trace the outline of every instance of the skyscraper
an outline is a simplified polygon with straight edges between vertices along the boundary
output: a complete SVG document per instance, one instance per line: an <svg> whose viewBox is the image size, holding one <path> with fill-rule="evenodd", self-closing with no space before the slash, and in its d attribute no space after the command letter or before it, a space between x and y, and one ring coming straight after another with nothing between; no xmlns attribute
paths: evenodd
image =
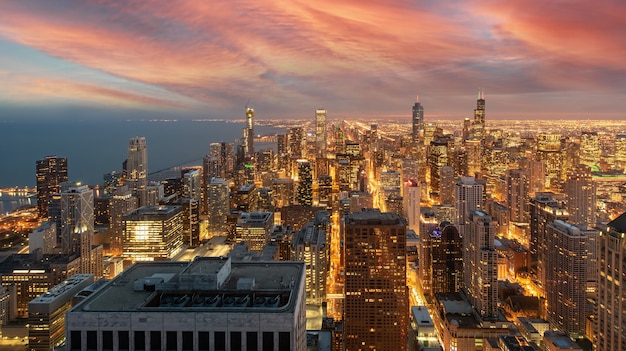
<svg viewBox="0 0 626 351"><path fill-rule="evenodd" d="M599 271L596 328L596 346L598 350L626 351L626 315L626 308L624 308L624 299L626 295L626 251L626 212L607 224L606 230L600 233L598 248Z"/></svg>
<svg viewBox="0 0 626 351"><path fill-rule="evenodd" d="M316 132L315 136L316 138L316 152L318 157L326 157L327 142L326 137L326 124L327 110L323 109L317 109L315 113L316 121Z"/></svg>
<svg viewBox="0 0 626 351"><path fill-rule="evenodd" d="M420 134L424 129L424 112L423 107L419 101L419 95L417 95L415 104L413 105L412 112L412 141L416 142L420 139Z"/></svg>
<svg viewBox="0 0 626 351"><path fill-rule="evenodd" d="M312 169L311 165L308 161L304 160L298 160L298 179L297 196L297 200L299 205L311 206L313 198L312 179Z"/></svg>
<svg viewBox="0 0 626 351"><path fill-rule="evenodd" d="M457 214L458 216L455 225L457 225L462 236L464 234L465 226L468 222L469 216L471 212L482 209L483 205L483 185L476 182L476 180L472 177L463 177L455 184L455 206L457 210Z"/></svg>
<svg viewBox="0 0 626 351"><path fill-rule="evenodd" d="M207 197L207 211L209 223L209 233L212 235L220 235L226 232L226 221L230 206L229 205L229 197L230 195L229 182L222 178L212 178L208 186Z"/></svg>
<svg viewBox="0 0 626 351"><path fill-rule="evenodd" d="M474 111L474 118L473 125L474 135L477 139L482 140L485 136L485 103L484 90L480 89L478 94L477 105L476 109Z"/></svg>
<svg viewBox="0 0 626 351"><path fill-rule="evenodd" d="M243 131L243 141L244 155L248 157L253 157L254 153L254 110L251 108L246 106L246 126Z"/></svg>
<svg viewBox="0 0 626 351"><path fill-rule="evenodd" d="M588 248L590 242L587 233L574 225L560 220L556 220L547 226L546 237L546 249L549 254L545 255L547 312L548 321L559 330L571 334L584 335L585 328L586 286L588 277L586 268L589 263Z"/></svg>
<svg viewBox="0 0 626 351"><path fill-rule="evenodd" d="M436 230L431 231L429 243L430 249L430 257L428 260L430 264L431 279L430 286L432 295L439 293L454 292L460 291L463 283L463 251L462 240L456 227L449 222L443 221Z"/></svg>
<svg viewBox="0 0 626 351"><path fill-rule="evenodd" d="M48 206L51 200L52 194L59 193L59 186L62 182L66 182L68 180L67 157L48 156L43 159L36 161L36 176L37 198L37 205L39 217L43 218L48 216Z"/></svg>
<svg viewBox="0 0 626 351"><path fill-rule="evenodd" d="M506 171L506 198L509 211L509 218L511 222L518 223L527 223L529 219L529 211L528 207L530 184L528 172L520 169L510 169Z"/></svg>
<svg viewBox="0 0 626 351"><path fill-rule="evenodd" d="M580 147L580 163L589 166L593 166L599 163L601 156L602 149L601 146L600 139L597 132L592 132L585 131L581 132Z"/></svg>
<svg viewBox="0 0 626 351"><path fill-rule="evenodd" d="M481 211L472 211L469 215L469 222L466 232L463 236L464 285L469 301L478 313L481 319L492 319L497 318L498 314L497 302L498 298L497 269L497 263L498 255L495 249L494 235L495 229L491 216Z"/></svg>
<svg viewBox="0 0 626 351"><path fill-rule="evenodd" d="M136 261L143 261L164 260L171 259L182 250L183 246L183 211L181 206L162 206L144 206L136 209L123 215L122 220L124 235L123 255L125 259Z"/></svg>
<svg viewBox="0 0 626 351"><path fill-rule="evenodd" d="M61 234L64 253L78 253L81 258L81 273L90 274L95 274L91 268L91 251L92 239L94 232L94 200L93 191L86 186L76 182L66 182L61 184Z"/></svg>
<svg viewBox="0 0 626 351"><path fill-rule="evenodd" d="M569 222L575 224L584 224L587 228L591 228L595 227L596 221L596 194L592 178L591 170L588 166L581 164L568 173L565 185L565 192L567 196L567 210L569 214Z"/></svg>
<svg viewBox="0 0 626 351"><path fill-rule="evenodd" d="M137 208L137 198L133 196L127 186L122 186L117 188L110 203L109 212L110 216L111 238L110 249L113 254L120 257L122 255L124 238L124 232L122 224L122 217L124 214Z"/></svg>
<svg viewBox="0 0 626 351"><path fill-rule="evenodd" d="M127 178L126 183L133 194L138 198L139 206L143 206L147 204L147 188L148 182L147 178L148 172L148 163L146 138L137 136L129 140L128 155L126 165L126 170Z"/></svg>
<svg viewBox="0 0 626 351"><path fill-rule="evenodd" d="M345 219L345 305L344 328L344 345L346 350L372 349L387 350L406 350L406 342L408 323L408 297L406 285L406 224L400 215L389 213L382 213L377 209L348 214Z"/></svg>

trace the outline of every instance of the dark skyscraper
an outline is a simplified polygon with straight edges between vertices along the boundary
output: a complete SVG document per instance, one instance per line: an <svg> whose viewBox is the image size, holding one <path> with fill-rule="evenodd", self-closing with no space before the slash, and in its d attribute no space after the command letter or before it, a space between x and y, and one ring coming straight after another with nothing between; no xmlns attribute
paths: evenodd
<svg viewBox="0 0 626 351"><path fill-rule="evenodd" d="M36 161L36 175L37 197L37 205L39 217L48 217L48 208L52 195L59 192L59 184L68 180L67 157L48 156L43 159Z"/></svg>
<svg viewBox="0 0 626 351"><path fill-rule="evenodd" d="M418 95L412 109L412 141L419 141L420 132L424 129L424 111L422 106L419 101L419 95Z"/></svg>
<svg viewBox="0 0 626 351"><path fill-rule="evenodd" d="M477 105L476 109L474 111L474 120L473 122L474 136L482 140L485 135L485 105L484 90L480 89L478 94Z"/></svg>

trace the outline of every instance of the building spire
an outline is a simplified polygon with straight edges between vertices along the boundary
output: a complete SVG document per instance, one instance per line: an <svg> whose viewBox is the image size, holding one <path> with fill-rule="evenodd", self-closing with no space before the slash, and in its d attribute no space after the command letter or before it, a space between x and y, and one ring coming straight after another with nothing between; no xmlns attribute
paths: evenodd
<svg viewBox="0 0 626 351"><path fill-rule="evenodd" d="M484 100L484 90L483 88L479 88L478 97L479 100Z"/></svg>
<svg viewBox="0 0 626 351"><path fill-rule="evenodd" d="M419 90L416 94L416 103L419 103Z"/></svg>

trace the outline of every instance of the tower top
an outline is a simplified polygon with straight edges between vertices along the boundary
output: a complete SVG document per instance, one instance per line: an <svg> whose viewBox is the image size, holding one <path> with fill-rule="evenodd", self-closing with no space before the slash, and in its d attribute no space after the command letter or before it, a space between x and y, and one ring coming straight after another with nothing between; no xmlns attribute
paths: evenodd
<svg viewBox="0 0 626 351"><path fill-rule="evenodd" d="M484 94L484 90L483 88L479 88L478 97L479 100L483 100L485 99Z"/></svg>

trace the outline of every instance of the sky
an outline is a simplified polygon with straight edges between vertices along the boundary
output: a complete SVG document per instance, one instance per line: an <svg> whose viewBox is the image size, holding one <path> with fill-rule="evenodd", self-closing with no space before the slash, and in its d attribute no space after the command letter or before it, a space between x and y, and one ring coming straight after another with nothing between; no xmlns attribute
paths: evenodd
<svg viewBox="0 0 626 351"><path fill-rule="evenodd" d="M227 1L175 0L154 1L136 0L34 0L24 1L0 0L0 118L111 118L244 119L246 103L255 109L257 119L313 118L315 108L327 108L329 118L370 117L408 117L418 96L428 118L470 118L479 88L485 89L488 119L626 119L626 3L621 0L563 0L541 1L517 0L367 0L231 0Z"/></svg>

